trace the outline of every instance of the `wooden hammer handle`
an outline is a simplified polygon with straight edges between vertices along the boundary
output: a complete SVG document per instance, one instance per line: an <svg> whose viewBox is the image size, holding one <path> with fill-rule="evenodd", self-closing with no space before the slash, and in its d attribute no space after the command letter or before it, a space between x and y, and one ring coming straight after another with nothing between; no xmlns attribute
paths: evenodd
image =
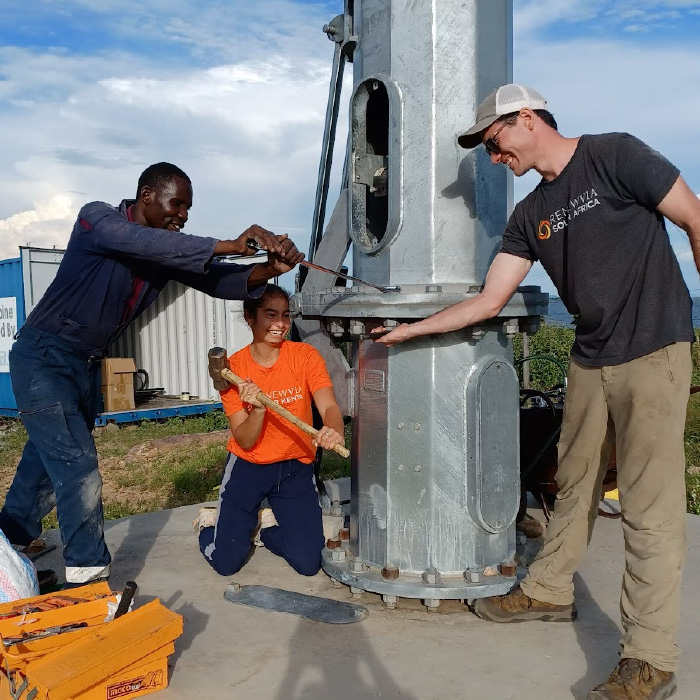
<svg viewBox="0 0 700 700"><path fill-rule="evenodd" d="M315 438L319 431L306 423L271 399L261 391L257 394L257 399L264 405L280 415L287 420L300 429ZM238 386L239 384L244 383L244 380L235 374L228 368L221 369L221 376L228 381ZM348 457L351 453L342 445L338 444L332 450L344 457Z"/></svg>

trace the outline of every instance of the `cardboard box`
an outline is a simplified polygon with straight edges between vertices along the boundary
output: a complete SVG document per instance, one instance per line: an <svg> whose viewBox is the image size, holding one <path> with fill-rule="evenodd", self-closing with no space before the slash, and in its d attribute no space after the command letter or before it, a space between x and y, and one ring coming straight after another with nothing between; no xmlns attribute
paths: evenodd
<svg viewBox="0 0 700 700"><path fill-rule="evenodd" d="M102 361L102 390L104 405L104 411L108 412L112 411L131 410L135 409L133 376L136 371L136 366L133 358L108 358Z"/></svg>
<svg viewBox="0 0 700 700"><path fill-rule="evenodd" d="M117 384L127 379L133 382L133 375L137 369L133 358L106 358L101 362L102 378L101 383L103 386Z"/></svg>
<svg viewBox="0 0 700 700"><path fill-rule="evenodd" d="M102 386L102 392L105 412L115 411L130 410L135 409L135 403L133 385L124 383L117 385L110 385Z"/></svg>

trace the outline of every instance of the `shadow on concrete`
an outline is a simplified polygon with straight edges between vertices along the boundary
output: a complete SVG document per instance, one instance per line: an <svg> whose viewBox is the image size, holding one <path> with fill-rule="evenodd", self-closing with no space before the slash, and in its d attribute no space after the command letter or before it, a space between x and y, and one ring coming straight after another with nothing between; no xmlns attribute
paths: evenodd
<svg viewBox="0 0 700 700"><path fill-rule="evenodd" d="M138 584L138 576L143 571L146 560L161 532L170 518L171 511L162 511L143 515L130 516L127 521L105 521L105 531L107 537L111 528L117 526L127 526L127 532L116 549L112 549L112 574L109 581L117 584L123 583L127 580L135 580Z"/></svg>
<svg viewBox="0 0 700 700"><path fill-rule="evenodd" d="M195 638L201 633L205 631L209 619L209 615L199 610L193 603L187 602L181 604L176 609L175 605L182 594L182 591L177 591L163 604L169 609L183 616L184 630L184 634L175 641L175 651L169 660L169 667L174 668L182 655L186 651L190 648Z"/></svg>
<svg viewBox="0 0 700 700"><path fill-rule="evenodd" d="M170 610L183 616L183 634L175 642L175 652L169 657L168 664L170 670L174 669L183 653L189 650L197 636L206 630L208 621L210 616L197 608L193 603L187 602L180 604L179 607L175 607L182 595L182 590L177 590L166 600L161 600L162 604ZM136 594L135 607L140 607L159 598L158 596Z"/></svg>
<svg viewBox="0 0 700 700"><path fill-rule="evenodd" d="M585 657L586 669L585 675L571 686L572 695L576 698L585 698L592 688L606 680L618 660L620 633L618 625L597 604L584 580L579 574L574 574L574 582L578 618L574 625L578 643Z"/></svg>
<svg viewBox="0 0 700 700"><path fill-rule="evenodd" d="M336 700L366 700L380 698L384 700L416 700L416 696L399 686L381 662L361 623L335 626L336 634L329 639L329 634L318 634L319 625L324 624L301 619L290 641L289 662L277 694L277 700L326 700L331 696Z"/></svg>

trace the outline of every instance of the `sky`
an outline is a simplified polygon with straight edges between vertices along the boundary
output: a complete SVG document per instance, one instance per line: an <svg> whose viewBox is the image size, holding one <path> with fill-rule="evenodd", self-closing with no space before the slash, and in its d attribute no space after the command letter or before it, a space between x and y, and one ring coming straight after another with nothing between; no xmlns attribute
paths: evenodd
<svg viewBox="0 0 700 700"><path fill-rule="evenodd" d="M253 222L290 235L306 252L312 215L333 46L320 28L343 9L343 1L273 0L98 0L0 0L0 260L18 256L18 246L64 247L81 204L98 199L113 203L134 195L138 175L148 164L167 159L186 170L194 182L194 203L186 231L232 239ZM693 190L700 193L700 140L697 127L700 110L700 0L514 0L514 80L535 87L546 96L564 135L628 130L676 163ZM685 233L670 225L669 233L690 289L700 294L700 284ZM515 200L521 199L538 183L533 173L515 181ZM554 291L545 273L536 266L526 282ZM339 182L336 172L329 201L332 208ZM341 130L348 121L343 111Z"/></svg>

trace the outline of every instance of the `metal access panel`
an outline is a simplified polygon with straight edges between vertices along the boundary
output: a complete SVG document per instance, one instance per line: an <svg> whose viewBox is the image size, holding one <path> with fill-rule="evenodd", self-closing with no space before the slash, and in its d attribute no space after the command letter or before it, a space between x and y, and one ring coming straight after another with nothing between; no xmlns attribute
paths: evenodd
<svg viewBox="0 0 700 700"><path fill-rule="evenodd" d="M390 562L404 574L419 575L432 566L444 576L462 577L465 570L480 569L514 557L514 541L505 535L517 515L519 499L517 440L503 440L503 435L517 435L518 421L518 381L510 363L504 357L502 341L495 332L475 345L467 342L462 332L442 336L439 341L422 341L390 353L375 344L362 341L358 361L358 405L352 481L356 496L352 501L351 543L363 560L380 569Z"/></svg>

